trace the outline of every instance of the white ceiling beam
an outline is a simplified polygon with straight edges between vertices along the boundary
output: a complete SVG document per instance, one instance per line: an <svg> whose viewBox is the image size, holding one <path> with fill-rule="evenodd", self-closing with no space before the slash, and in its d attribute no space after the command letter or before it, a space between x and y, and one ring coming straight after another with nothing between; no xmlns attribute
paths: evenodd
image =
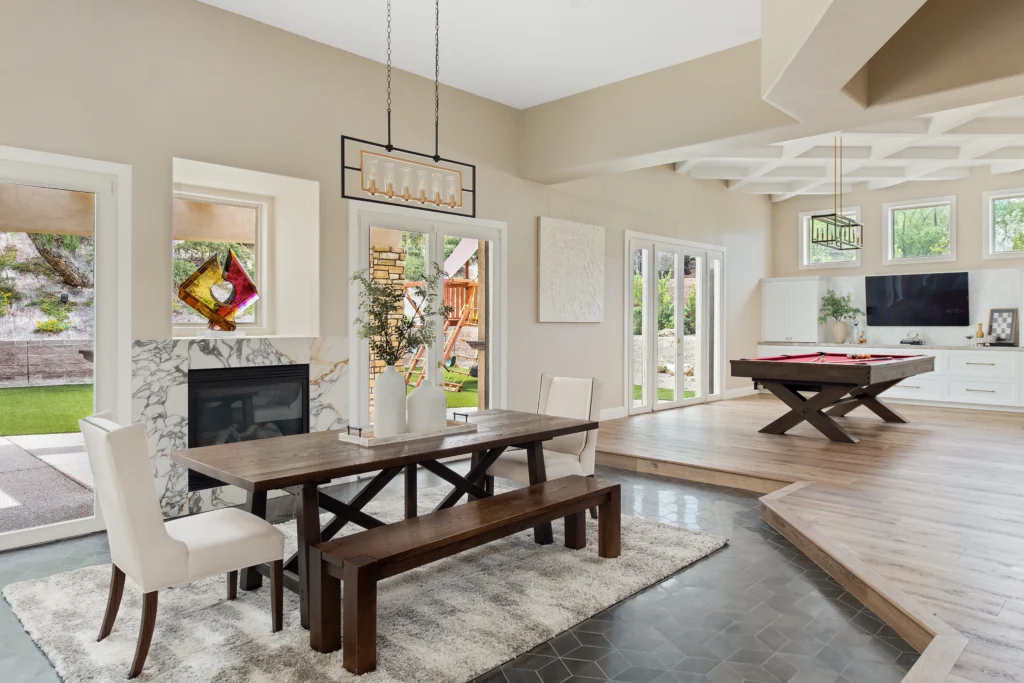
<svg viewBox="0 0 1024 683"><path fill-rule="evenodd" d="M957 159L961 149L957 146L912 146L895 152L888 155L884 158L891 159L929 160L952 159Z"/></svg>
<svg viewBox="0 0 1024 683"><path fill-rule="evenodd" d="M977 117L947 131L949 134L960 135L1009 135L1013 136L1024 135L1024 117Z"/></svg>
<svg viewBox="0 0 1024 683"><path fill-rule="evenodd" d="M833 148L831 144L828 145L817 145L808 150L797 158L803 160L814 160L827 159L831 161L833 157ZM871 146L865 145L852 146L844 144L843 155L844 159L865 159L870 158L871 152Z"/></svg>
<svg viewBox="0 0 1024 683"><path fill-rule="evenodd" d="M751 168L746 166L733 166L701 164L690 170L690 177L697 179L730 180L740 179L747 177L751 172Z"/></svg>
<svg viewBox="0 0 1024 683"><path fill-rule="evenodd" d="M697 158L675 163L675 173L685 174L689 171L703 159L700 158Z"/></svg>
<svg viewBox="0 0 1024 683"><path fill-rule="evenodd" d="M1024 170L1024 161L1018 162L1005 162L995 163L990 166L990 172L995 175L1014 173Z"/></svg>

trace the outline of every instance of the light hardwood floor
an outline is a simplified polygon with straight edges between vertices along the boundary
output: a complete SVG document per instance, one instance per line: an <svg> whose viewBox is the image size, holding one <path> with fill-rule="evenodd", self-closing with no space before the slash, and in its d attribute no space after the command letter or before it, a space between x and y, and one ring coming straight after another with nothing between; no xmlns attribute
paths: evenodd
<svg viewBox="0 0 1024 683"><path fill-rule="evenodd" d="M997 683L1024 682L1024 414L898 405L910 424L886 424L862 408L840 421L861 440L858 444L833 443L805 423L783 436L760 434L758 430L787 410L781 402L771 396L756 396L602 422L598 439L599 463L763 491L762 515L883 617L925 654L904 681Z"/></svg>

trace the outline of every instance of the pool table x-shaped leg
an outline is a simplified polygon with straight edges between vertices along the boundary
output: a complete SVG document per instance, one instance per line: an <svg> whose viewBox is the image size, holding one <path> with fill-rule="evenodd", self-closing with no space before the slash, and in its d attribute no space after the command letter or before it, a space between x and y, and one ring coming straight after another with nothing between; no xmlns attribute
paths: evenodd
<svg viewBox="0 0 1024 683"><path fill-rule="evenodd" d="M824 386L812 397L806 398L798 392L807 388L800 385L772 382L760 382L763 386L790 407L790 411L759 431L769 434L783 434L802 422L806 421L831 440L849 443L858 443L858 439L852 435L832 418L844 416L862 404L887 422L907 422L900 414L878 400L877 396L895 384L899 380L860 387Z"/></svg>

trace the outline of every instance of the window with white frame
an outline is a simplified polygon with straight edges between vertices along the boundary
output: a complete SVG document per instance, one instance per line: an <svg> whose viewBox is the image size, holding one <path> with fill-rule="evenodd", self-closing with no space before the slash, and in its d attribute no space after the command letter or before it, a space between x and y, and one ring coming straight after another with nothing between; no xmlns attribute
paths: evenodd
<svg viewBox="0 0 1024 683"><path fill-rule="evenodd" d="M887 203L883 205L885 231L884 250L884 262L889 265L907 262L939 262L956 260L956 207L955 196Z"/></svg>
<svg viewBox="0 0 1024 683"><path fill-rule="evenodd" d="M817 244L812 244L810 236L812 223L815 217L835 213L831 208L821 210L801 213L799 217L800 239L800 269L808 269L842 267L855 267L861 264L860 250L839 250ZM860 223L860 207L845 207L841 214Z"/></svg>
<svg viewBox="0 0 1024 683"><path fill-rule="evenodd" d="M235 193L213 195L175 192L173 200L172 240L172 326L180 332L187 333L192 328L207 327L208 320L178 298L178 290L181 284L209 259L215 257L222 263L232 249L260 292L260 299L238 314L235 320L240 329L266 328L268 322L264 313L267 281L263 250L266 238L268 212L266 202L257 197L243 197Z"/></svg>
<svg viewBox="0 0 1024 683"><path fill-rule="evenodd" d="M983 225L986 232L987 249L985 254L986 258L1024 258L1024 187L1015 189L987 192L983 194Z"/></svg>

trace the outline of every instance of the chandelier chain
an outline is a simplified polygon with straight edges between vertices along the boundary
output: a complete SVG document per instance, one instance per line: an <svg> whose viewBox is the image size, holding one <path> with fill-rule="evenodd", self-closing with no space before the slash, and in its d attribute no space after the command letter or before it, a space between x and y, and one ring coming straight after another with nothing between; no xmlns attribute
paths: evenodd
<svg viewBox="0 0 1024 683"><path fill-rule="evenodd" d="M391 126L392 98L392 52L391 29L391 0L387 0L387 112L388 142L386 147L388 151L392 151L393 147L392 143Z"/></svg>
<svg viewBox="0 0 1024 683"><path fill-rule="evenodd" d="M435 153L434 158L435 162L440 160L439 149L439 0L435 0Z"/></svg>

